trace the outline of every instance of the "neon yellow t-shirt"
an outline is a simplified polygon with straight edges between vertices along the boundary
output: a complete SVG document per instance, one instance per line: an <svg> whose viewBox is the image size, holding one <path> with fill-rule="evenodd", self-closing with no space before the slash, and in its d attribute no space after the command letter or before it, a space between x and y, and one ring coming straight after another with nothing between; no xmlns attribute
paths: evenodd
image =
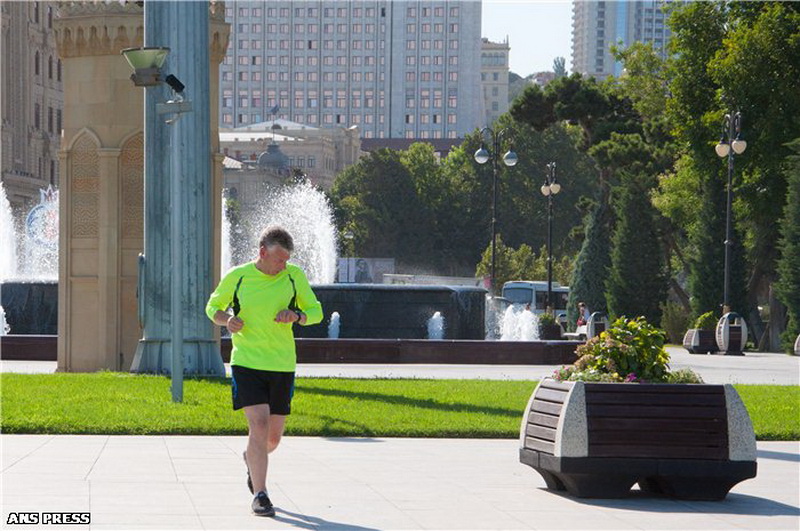
<svg viewBox="0 0 800 531"><path fill-rule="evenodd" d="M233 268L223 277L207 302L206 313L212 321L217 310L226 311L232 305L234 292L239 282L237 294L240 308L238 315L244 323L243 329L232 335L232 345L231 364L254 369L294 373L296 365L296 352L292 324L275 322L275 318L279 312L288 308L296 292L296 305L306 316L306 326L321 322L323 315L321 303L317 300L303 271L295 264L287 264L286 269L275 275L268 275L257 269L253 261Z"/></svg>

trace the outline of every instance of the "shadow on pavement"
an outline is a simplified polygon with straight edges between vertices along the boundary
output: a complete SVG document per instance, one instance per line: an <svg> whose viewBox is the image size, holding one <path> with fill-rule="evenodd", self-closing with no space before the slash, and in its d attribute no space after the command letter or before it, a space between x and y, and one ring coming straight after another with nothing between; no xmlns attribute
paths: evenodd
<svg viewBox="0 0 800 531"><path fill-rule="evenodd" d="M765 516L800 516L800 509L792 506L765 498L743 494L731 493L722 501L699 501L679 500L647 493L637 490L632 490L628 497L620 499L593 499L573 497L565 492L546 490L552 494L586 505L602 508L608 508L630 510L655 513L682 513L727 514Z"/></svg>
<svg viewBox="0 0 800 531"><path fill-rule="evenodd" d="M366 527L357 525L334 522L320 518L302 514L296 513L282 509L276 508L276 515L273 519L277 521L297 528L313 530L322 529L337 529L359 531L378 531L377 528Z"/></svg>
<svg viewBox="0 0 800 531"><path fill-rule="evenodd" d="M794 454L786 452L782 452L766 450L757 450L757 458L771 459L794 462L800 462L800 454Z"/></svg>

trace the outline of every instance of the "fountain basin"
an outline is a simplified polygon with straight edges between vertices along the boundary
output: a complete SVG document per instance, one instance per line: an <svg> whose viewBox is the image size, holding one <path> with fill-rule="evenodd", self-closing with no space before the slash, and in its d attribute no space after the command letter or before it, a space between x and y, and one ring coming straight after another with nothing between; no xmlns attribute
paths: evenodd
<svg viewBox="0 0 800 531"><path fill-rule="evenodd" d="M12 281L4 281L0 286L0 306L4 307L6 319L12 334L56 334L58 318L58 283L54 281L38 281L34 282Z"/></svg>
<svg viewBox="0 0 800 531"><path fill-rule="evenodd" d="M575 361L575 349L584 342L572 341L497 341L475 340L414 340L392 339L296 339L298 363L318 363L409 364L483 364L506 365L552 365L569 364ZM57 353L57 335L8 335L0 337L0 351L3 360L56 361ZM229 362L231 346L230 338L222 338L221 354L225 363Z"/></svg>

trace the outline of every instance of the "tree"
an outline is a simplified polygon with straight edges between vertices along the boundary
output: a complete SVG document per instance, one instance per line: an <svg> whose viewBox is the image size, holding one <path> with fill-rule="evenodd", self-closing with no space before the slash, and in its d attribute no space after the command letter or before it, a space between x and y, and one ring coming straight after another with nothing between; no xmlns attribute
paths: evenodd
<svg viewBox="0 0 800 531"><path fill-rule="evenodd" d="M418 199L414 183L409 171L402 163L399 153L388 149L375 150L338 176L331 193L336 215L340 227L351 221L356 228L354 232L356 251L363 256L382 257L395 257L399 264L416 264L430 254L432 220L430 214Z"/></svg>
<svg viewBox="0 0 800 531"><path fill-rule="evenodd" d="M576 260L574 272L570 285L570 291L568 307L568 322L575 322L577 318L577 303L581 301L585 302L591 311L607 312L607 306L605 291L605 285L610 265L610 258L608 250L610 247L609 218L611 214L609 206L601 203L597 205L590 217L586 226L586 237Z"/></svg>
<svg viewBox="0 0 800 531"><path fill-rule="evenodd" d="M567 76L567 71L565 65L566 62L564 57L556 57L553 62L553 70L555 74L555 78L559 78Z"/></svg>
<svg viewBox="0 0 800 531"><path fill-rule="evenodd" d="M613 318L625 316L631 318L642 316L650 323L658 325L661 321L662 310L661 306L666 294L666 280L663 250L657 228L656 218L657 214L649 198L650 187L646 176L633 175L626 178L616 192L617 197L615 203L617 215L617 220L612 240L611 267L606 287L609 312Z"/></svg>
<svg viewBox="0 0 800 531"><path fill-rule="evenodd" d="M781 239L778 247L780 254L777 266L779 279L775 286L779 299L787 306L789 322L783 337L783 345L785 350L792 353L794 340L800 333L800 138L790 143L790 148L794 150L795 154L789 157L787 170L788 188L783 218L780 224Z"/></svg>
<svg viewBox="0 0 800 531"><path fill-rule="evenodd" d="M744 134L748 142L747 152L737 157L734 178L734 227L736 231L732 289L735 309L749 316L750 327L758 338L763 328L756 306L765 297L775 276L777 227L782 211L774 206L785 204L786 178L781 167L789 153L786 143L800 135L800 121L786 118L800 114L800 100L796 95L796 80L800 74L800 9L793 3L691 2L678 6L669 21L673 34L670 46L675 58L669 62L667 73L669 92L667 110L677 138L686 148L686 156L692 159L696 190L702 201L694 231L689 234L688 253L698 257L692 268L690 284L700 291L719 285L716 305L711 303L711 295L692 293L708 301L693 301L694 308L714 309L721 300L722 245L719 238L724 238L724 190L719 183L726 181L725 166L713 153L712 148L725 112L740 110L745 117Z"/></svg>

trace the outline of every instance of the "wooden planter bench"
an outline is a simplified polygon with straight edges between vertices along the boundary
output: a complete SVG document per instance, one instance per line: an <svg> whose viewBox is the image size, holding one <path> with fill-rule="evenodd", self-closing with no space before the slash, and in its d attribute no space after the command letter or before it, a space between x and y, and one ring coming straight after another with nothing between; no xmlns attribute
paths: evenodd
<svg viewBox="0 0 800 531"><path fill-rule="evenodd" d="M636 482L645 491L690 500L722 500L734 485L756 475L756 444L750 417L732 385L635 384L566 382L544 379L532 395L522 422L520 438L520 461L532 467L542 475L548 488L567 491L576 497L613 498L625 496Z"/></svg>

